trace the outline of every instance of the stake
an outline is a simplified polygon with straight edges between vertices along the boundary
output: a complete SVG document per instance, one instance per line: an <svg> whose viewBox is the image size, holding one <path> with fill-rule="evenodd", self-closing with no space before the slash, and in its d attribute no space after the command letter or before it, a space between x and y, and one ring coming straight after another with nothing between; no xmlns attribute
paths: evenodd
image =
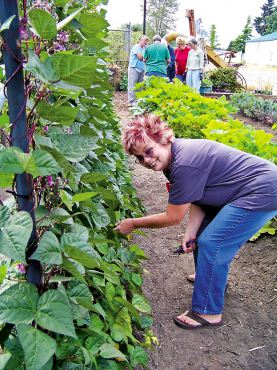
<svg viewBox="0 0 277 370"><path fill-rule="evenodd" d="M19 22L17 0L0 0L0 19L2 24L10 17L15 15L8 30L3 31L1 35L3 40L3 51L6 75L6 85L8 98L9 118L11 125L11 145L18 147L26 153L29 153L29 148L28 127L26 117L26 100L24 88L23 67L23 58L19 44ZM33 185L32 176L26 173L15 176L16 188L16 198L19 210L27 211L33 219L33 229L26 252L26 256L28 264L27 273L27 281L32 283L39 287L41 284L42 275L40 262L28 259L36 248L36 239L37 239L35 222Z"/></svg>

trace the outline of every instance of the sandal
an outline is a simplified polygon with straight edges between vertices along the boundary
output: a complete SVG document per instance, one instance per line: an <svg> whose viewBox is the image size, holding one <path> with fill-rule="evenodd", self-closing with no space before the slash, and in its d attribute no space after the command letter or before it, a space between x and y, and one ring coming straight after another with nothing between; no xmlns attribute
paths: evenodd
<svg viewBox="0 0 277 370"><path fill-rule="evenodd" d="M191 278L193 277L190 277L194 275L188 275L186 278L188 282L191 282L189 283L194 284L195 280L195 277Z"/></svg>
<svg viewBox="0 0 277 370"><path fill-rule="evenodd" d="M184 329L191 330L192 330L204 327L208 327L213 326L213 327L220 326L222 323L222 319L220 322L216 323L211 323L205 319L192 312L191 309L190 309L186 315L188 317L196 321L200 325L193 325L187 324L177 318L177 316L174 316L173 319L176 325Z"/></svg>

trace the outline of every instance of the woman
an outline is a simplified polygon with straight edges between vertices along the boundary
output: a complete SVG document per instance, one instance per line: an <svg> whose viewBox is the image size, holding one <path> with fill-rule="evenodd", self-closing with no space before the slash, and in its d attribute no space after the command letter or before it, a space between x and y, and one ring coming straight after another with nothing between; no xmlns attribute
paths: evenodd
<svg viewBox="0 0 277 370"><path fill-rule="evenodd" d="M188 40L188 45L191 49L189 52L186 70L187 74L186 75L186 84L191 87L195 89L199 92L200 91L201 81L201 74L203 74L204 68L204 54L202 50L196 45L198 45L197 41L195 37L190 37Z"/></svg>
<svg viewBox="0 0 277 370"><path fill-rule="evenodd" d="M222 314L224 303L224 293L230 264L240 247L266 223L277 214L277 167L272 163L260 158L213 141L198 139L174 139L172 130L156 116L151 114L137 117L126 126L123 137L123 142L126 152L135 156L142 165L155 171L163 171L170 182L169 199L166 212L138 218L126 219L117 223L116 230L126 235L139 228L159 228L171 226L180 223L184 216L189 212L189 217L182 243L184 252L189 253L195 249L195 240L198 233L198 249L196 265L196 274L191 309L180 315L174 317L175 323L185 329L194 329L204 326L219 325L222 321ZM206 228L202 232L207 210L216 210Z"/></svg>
<svg viewBox="0 0 277 370"><path fill-rule="evenodd" d="M174 52L175 54L176 74L176 78L177 78L182 82L184 83L186 79L186 74L185 72L187 64L188 54L191 49L189 48L191 47L186 46L186 41L184 37L177 37L176 39L176 43L177 47Z"/></svg>

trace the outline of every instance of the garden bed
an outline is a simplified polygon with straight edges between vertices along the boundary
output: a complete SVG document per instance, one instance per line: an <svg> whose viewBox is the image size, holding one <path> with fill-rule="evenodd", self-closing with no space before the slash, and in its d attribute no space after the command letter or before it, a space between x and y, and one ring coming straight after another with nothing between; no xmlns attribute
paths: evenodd
<svg viewBox="0 0 277 370"><path fill-rule="evenodd" d="M173 250L180 242L184 232L185 222L183 224L169 229L149 230L146 237L136 236L135 239L145 251L149 259L144 266L147 271L144 277L144 292L149 299L154 311L154 332L160 343L155 352L150 353L150 370L157 370L210 369L217 370L234 368L238 369L275 369L277 364L277 349L274 334L276 330L276 296L277 288L275 284L276 264L276 251L277 237L263 237L254 243L249 243L243 248L235 259L231 270L229 282L230 287L226 299L223 326L217 329L210 328L197 331L186 331L177 327L173 322L172 318L174 314L182 312L190 306L192 287L186 280L186 274L193 272L193 263L191 255L177 257L173 255ZM167 201L168 195L165 188L165 179L163 174L148 170L141 166L136 164L130 158L130 166L133 171L133 181L139 196L146 208L148 214L164 211ZM114 99L117 113L121 119L123 125L131 118L127 106L127 98L126 93L116 93ZM251 124L250 119L239 116L245 123ZM268 133L269 127L262 127Z"/></svg>

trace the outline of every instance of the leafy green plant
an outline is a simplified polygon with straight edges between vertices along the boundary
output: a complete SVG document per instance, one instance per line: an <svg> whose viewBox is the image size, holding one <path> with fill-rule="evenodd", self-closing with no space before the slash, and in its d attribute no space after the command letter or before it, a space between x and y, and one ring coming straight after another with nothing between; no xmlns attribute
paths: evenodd
<svg viewBox="0 0 277 370"><path fill-rule="evenodd" d="M237 72L235 68L231 68L227 67L225 68L218 68L211 71L207 73L207 78L211 80L213 85L213 90L216 91L234 92L238 92L242 90L243 88L239 82L237 80L236 74Z"/></svg>
<svg viewBox="0 0 277 370"><path fill-rule="evenodd" d="M209 79L208 78L204 78L201 82L201 87L211 87L213 86L213 82Z"/></svg>
<svg viewBox="0 0 277 370"><path fill-rule="evenodd" d="M106 55L104 38L107 31L107 24L102 13L97 11L101 1L89 0L84 7L77 1L57 1L53 3L41 2L26 8L26 2L18 2L22 12L21 47L27 62L24 67L24 77L26 89L28 131L30 140L29 154L14 146L10 146L9 113L7 102L3 103L0 127L5 139L0 146L0 188L12 188L16 174L32 174L35 203L35 226L29 213L7 205L0 205L0 251L1 255L0 276L0 368L7 370L20 369L35 370L44 369L121 369L147 366L147 355L144 349L156 340L150 329L152 323L151 308L141 290L143 281L141 262L146 258L144 252L128 238L123 238L113 231L114 224L122 217L141 215L142 208L136 196L126 164L126 159L120 144L120 133L111 103L112 89L108 82L109 76L104 59ZM38 287L26 281L25 273L30 265L25 253L34 225L36 232L31 259L42 264L42 282Z"/></svg>
<svg viewBox="0 0 277 370"><path fill-rule="evenodd" d="M154 112L168 122L174 130L176 136L181 137L186 137L195 138L204 137L202 130L213 119L219 120L226 119L230 113L237 111L229 105L225 98L215 100L203 97L187 86L183 84L178 80L175 80L174 84L169 84L161 78L156 77L152 77L146 79L143 83L136 85L143 90L136 93L138 100L138 106L135 113L141 113L144 111L150 111Z"/></svg>
<svg viewBox="0 0 277 370"><path fill-rule="evenodd" d="M277 120L277 103L273 101L255 97L253 94L247 93L238 93L240 94L235 94L231 97L231 101L233 105L239 109L240 113L266 123L272 126Z"/></svg>
<svg viewBox="0 0 277 370"><path fill-rule="evenodd" d="M126 73L124 73L121 78L120 84L119 88L120 86L120 91L127 91L128 89L128 74Z"/></svg>

